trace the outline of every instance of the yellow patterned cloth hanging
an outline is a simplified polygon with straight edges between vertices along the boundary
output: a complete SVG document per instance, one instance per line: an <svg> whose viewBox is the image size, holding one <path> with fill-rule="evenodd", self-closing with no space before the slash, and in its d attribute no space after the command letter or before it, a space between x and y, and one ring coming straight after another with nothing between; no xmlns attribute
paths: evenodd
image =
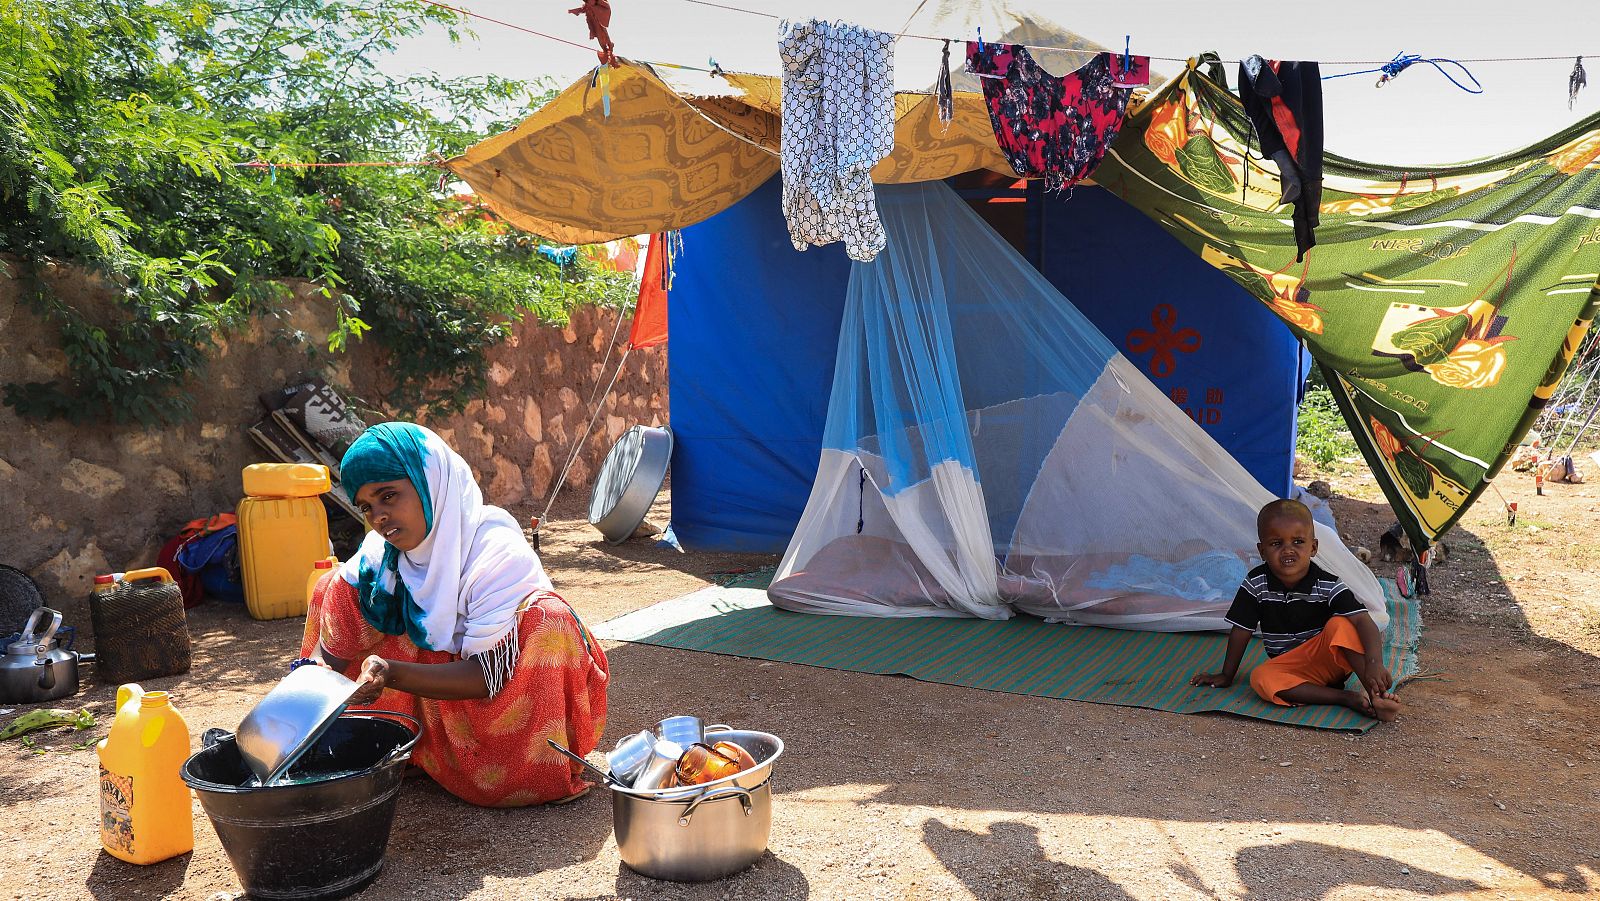
<svg viewBox="0 0 1600 901"><path fill-rule="evenodd" d="M708 218L737 202L778 171L782 82L778 77L728 73L729 96L682 95L645 66L623 60L611 68L611 113L604 116L600 89L587 74L513 130L481 142L447 163L495 212L514 225L553 240L577 244L681 228ZM939 180L982 168L1015 175L996 144L981 93L955 92L955 117L948 127L938 120L936 99L928 93L899 92L895 100L895 148L872 172L875 183L902 183Z"/></svg>
<svg viewBox="0 0 1600 901"><path fill-rule="evenodd" d="M897 92L895 99L895 144L893 152L872 169L873 182L898 184L944 179L978 169L991 169L1006 175L1016 175L997 146L982 93L954 92L954 117L948 128L939 121L936 98L930 93ZM726 79L749 105L777 116L781 110L781 80L774 76L728 73ZM772 149L778 149L775 135Z"/></svg>
<svg viewBox="0 0 1600 901"><path fill-rule="evenodd" d="M778 116L723 97L693 105L645 67L621 60L611 69L610 116L603 115L601 89L586 75L512 130L479 143L447 163L494 211L515 226L556 241L573 244L602 242L620 237L682 228L705 219L735 203L778 171L778 159L767 147L777 147Z"/></svg>

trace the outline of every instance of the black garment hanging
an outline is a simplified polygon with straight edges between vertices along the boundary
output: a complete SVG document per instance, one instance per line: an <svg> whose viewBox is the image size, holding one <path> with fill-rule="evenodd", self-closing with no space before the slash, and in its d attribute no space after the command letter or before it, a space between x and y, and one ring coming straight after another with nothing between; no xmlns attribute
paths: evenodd
<svg viewBox="0 0 1600 901"><path fill-rule="evenodd" d="M1257 55L1240 63L1239 90L1242 104L1259 138L1262 154L1273 159L1279 166L1283 187L1281 202L1294 204L1294 221L1298 263L1315 243L1314 231L1319 222L1324 131L1320 70L1317 62L1265 60Z"/></svg>

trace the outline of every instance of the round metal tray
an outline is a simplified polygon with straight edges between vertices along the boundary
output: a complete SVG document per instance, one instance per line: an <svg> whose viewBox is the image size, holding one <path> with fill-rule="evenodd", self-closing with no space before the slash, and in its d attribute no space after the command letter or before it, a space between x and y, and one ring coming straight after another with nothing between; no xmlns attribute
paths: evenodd
<svg viewBox="0 0 1600 901"><path fill-rule="evenodd" d="M237 730L235 741L244 760L263 785L271 783L284 773L334 722L345 709L358 683L330 669L308 665L293 670L272 689L246 716Z"/></svg>
<svg viewBox="0 0 1600 901"><path fill-rule="evenodd" d="M44 604L42 595L35 581L21 570L5 565L0 565L0 638L22 630L32 614Z"/></svg>
<svg viewBox="0 0 1600 901"><path fill-rule="evenodd" d="M633 426L620 437L608 454L596 478L589 508L589 522L597 528L608 543L619 544L631 537L644 518L659 492L666 476L674 444L670 430L664 427Z"/></svg>

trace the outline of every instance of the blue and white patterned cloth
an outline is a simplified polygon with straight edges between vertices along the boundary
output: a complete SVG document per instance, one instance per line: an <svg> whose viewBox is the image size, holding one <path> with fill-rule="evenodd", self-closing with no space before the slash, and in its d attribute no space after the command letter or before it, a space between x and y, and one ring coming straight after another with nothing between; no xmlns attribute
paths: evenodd
<svg viewBox="0 0 1600 901"><path fill-rule="evenodd" d="M894 149L893 35L842 22L831 23L815 19L781 26L780 55L783 62L781 160L783 207L793 244L798 251L842 240L851 259L870 262L886 246L886 237L876 206L870 170Z"/></svg>

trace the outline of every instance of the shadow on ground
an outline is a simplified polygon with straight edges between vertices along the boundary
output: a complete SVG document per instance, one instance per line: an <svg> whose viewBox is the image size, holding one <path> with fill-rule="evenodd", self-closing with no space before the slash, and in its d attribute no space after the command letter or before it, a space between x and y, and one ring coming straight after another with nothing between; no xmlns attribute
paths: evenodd
<svg viewBox="0 0 1600 901"><path fill-rule="evenodd" d="M129 899L149 898L153 899L166 898L176 893L185 880L193 855L187 853L168 860L138 868L136 877L132 874L130 865L101 850L87 878L87 890L97 899L104 901L123 901ZM50 888L45 884L35 888L48 896Z"/></svg>
<svg viewBox="0 0 1600 901"><path fill-rule="evenodd" d="M992 824L987 833L955 829L933 819L923 824L924 843L945 868L979 901L1010 901L1017 898L1043 899L1054 898L1100 901L1133 901L1133 897L1105 875L1095 870L1050 860L1039 842L1037 827L1023 822L1003 821Z"/></svg>

